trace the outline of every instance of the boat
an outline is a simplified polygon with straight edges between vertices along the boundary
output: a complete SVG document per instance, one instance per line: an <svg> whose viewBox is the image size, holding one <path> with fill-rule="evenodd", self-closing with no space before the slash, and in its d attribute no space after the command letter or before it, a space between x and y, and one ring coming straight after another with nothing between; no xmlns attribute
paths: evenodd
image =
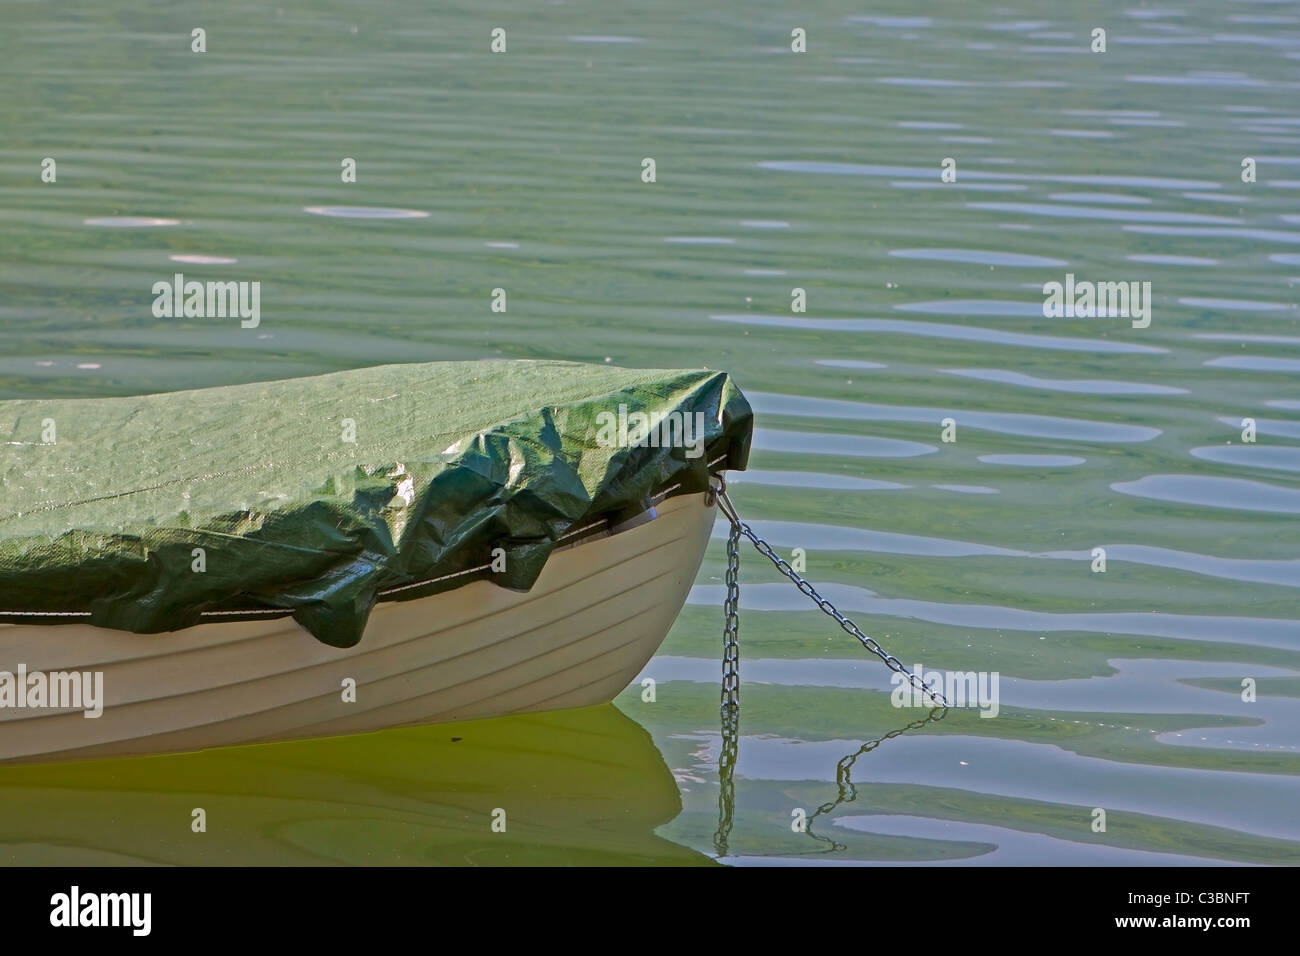
<svg viewBox="0 0 1300 956"><path fill-rule="evenodd" d="M0 474L0 762L79 760L178 752L579 707L608 702L636 676L667 635L699 570L716 516L715 489L727 470L746 467L752 428L751 408L725 372L706 370L638 370L548 361L496 361L384 366L299 379L125 398L0 402L0 420L13 434Z"/></svg>

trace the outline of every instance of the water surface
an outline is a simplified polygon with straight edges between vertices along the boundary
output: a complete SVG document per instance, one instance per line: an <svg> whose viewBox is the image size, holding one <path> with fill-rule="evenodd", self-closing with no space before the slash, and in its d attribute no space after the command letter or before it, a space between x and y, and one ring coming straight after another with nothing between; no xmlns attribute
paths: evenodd
<svg viewBox="0 0 1300 956"><path fill-rule="evenodd" d="M937 3L770 8L728 0L621 8L580 0L484 14L476 4L227 3L199 10L129 0L74 10L10 3L0 40L7 99L0 163L0 396L109 396L297 376L387 362L516 357L730 370L760 409L751 474L734 482L734 501L861 626L907 663L1001 674L999 716L893 707L887 673L749 549L742 560L742 712L734 804L719 805L718 687L724 540L714 539L687 608L642 677L658 681L653 703L636 682L611 706L559 715L97 765L0 768L0 859L8 862L431 863L1140 863L1300 863L1300 633L1295 570L1300 554L1300 190L1300 13L1295 4L1060 5ZM153 318L151 286L178 272L262 284L262 322ZM1150 281L1153 321L1043 318L1041 287L1070 273L1091 281ZM195 804L223 821L199 843L187 828ZM1108 52L1087 52L1095 24L1109 25ZM488 30L508 29L508 53L491 54ZM515 821L504 836L488 828L497 805ZM208 53L189 52L193 26L207 29ZM807 29L808 53L789 52L793 27ZM1253 445L1239 436L1244 417L1263 423ZM852 763L852 796L835 783L842 762ZM57 183L40 181L41 158L57 159ZM790 830L796 807L814 819L809 833ZM1244 155L1257 159L1257 182L1240 181ZM1093 808L1107 809L1108 831L1091 832ZM806 290L807 311L791 312L792 288ZM343 159L356 160L357 182L341 181Z"/></svg>

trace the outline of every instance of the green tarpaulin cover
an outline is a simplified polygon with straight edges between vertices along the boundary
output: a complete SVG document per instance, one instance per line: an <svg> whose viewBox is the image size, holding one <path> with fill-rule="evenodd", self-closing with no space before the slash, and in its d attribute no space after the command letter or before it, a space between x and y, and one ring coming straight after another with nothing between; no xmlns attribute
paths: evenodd
<svg viewBox="0 0 1300 956"><path fill-rule="evenodd" d="M82 623L148 634L242 616L211 613L282 610L327 644L353 646L382 591L415 583L390 599L411 599L483 578L514 589L530 588L559 537L599 519L623 520L642 512L655 494L704 491L711 470L745 468L752 426L750 407L724 371L629 370L554 361L486 361L384 366L298 379L125 398L0 401L0 623ZM495 549L503 549L506 569L458 573L492 563Z"/></svg>

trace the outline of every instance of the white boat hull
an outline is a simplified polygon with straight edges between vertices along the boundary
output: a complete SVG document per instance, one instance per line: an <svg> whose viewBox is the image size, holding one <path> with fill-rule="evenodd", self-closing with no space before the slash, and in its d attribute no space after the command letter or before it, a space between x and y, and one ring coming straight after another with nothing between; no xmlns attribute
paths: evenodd
<svg viewBox="0 0 1300 956"><path fill-rule="evenodd" d="M0 625L0 671L55 672L103 672L103 715L88 719L82 710L0 707L0 762L78 759L173 752L239 744L373 731L402 725L463 720L608 702L634 678L662 642L685 601L707 546L716 511L701 493L667 499L655 519L612 536L586 541L554 552L531 591L518 594L481 581L425 598L376 605L360 644L343 650L320 643L289 618L201 625L162 635L141 635L80 624L54 626ZM345 701L344 681L355 680L355 702Z"/></svg>

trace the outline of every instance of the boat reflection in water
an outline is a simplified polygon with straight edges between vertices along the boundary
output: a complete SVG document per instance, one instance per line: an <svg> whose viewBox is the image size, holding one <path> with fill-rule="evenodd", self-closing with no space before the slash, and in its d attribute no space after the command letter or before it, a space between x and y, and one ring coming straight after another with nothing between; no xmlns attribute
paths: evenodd
<svg viewBox="0 0 1300 956"><path fill-rule="evenodd" d="M675 781L648 733L609 704L587 708L456 724L396 729L379 733L212 750L205 752L75 763L0 767L0 864L17 865L209 864L216 865L708 864L708 857L654 835L654 829L679 815L682 804ZM504 810L505 832L493 830L494 811ZM194 832L197 809L204 811L205 832Z"/></svg>

